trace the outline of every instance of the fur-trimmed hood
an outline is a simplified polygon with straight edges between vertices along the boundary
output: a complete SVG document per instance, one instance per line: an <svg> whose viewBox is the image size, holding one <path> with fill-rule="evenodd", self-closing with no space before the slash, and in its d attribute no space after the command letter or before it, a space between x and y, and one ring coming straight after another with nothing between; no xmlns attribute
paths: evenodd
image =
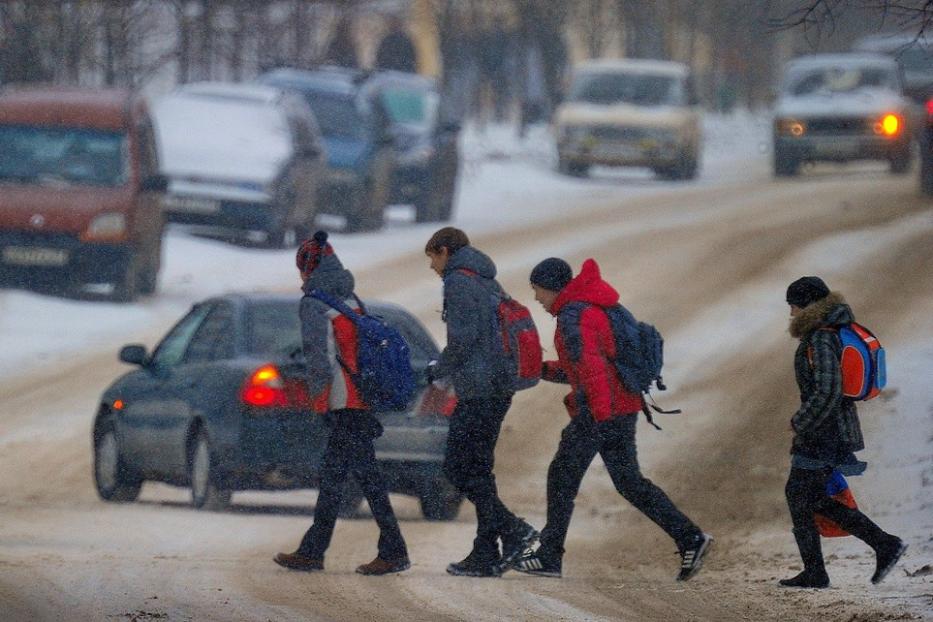
<svg viewBox="0 0 933 622"><path fill-rule="evenodd" d="M841 294L837 292L832 292L824 298L807 306L795 317L791 319L789 331L792 337L802 339L814 331L824 327L833 327L848 324L854 321L854 316L851 309Z"/></svg>

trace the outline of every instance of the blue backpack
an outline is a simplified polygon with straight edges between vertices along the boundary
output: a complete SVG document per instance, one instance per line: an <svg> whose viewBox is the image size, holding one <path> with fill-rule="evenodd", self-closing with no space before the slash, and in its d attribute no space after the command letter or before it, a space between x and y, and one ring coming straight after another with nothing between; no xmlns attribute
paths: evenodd
<svg viewBox="0 0 933 622"><path fill-rule="evenodd" d="M616 355L613 362L622 383L630 392L643 395L643 411L648 423L657 429L661 429L653 420L651 410L663 414L681 414L681 409L665 410L659 407L650 396L650 390L653 383L659 391L667 390L660 373L663 363L663 339L658 330L652 325L638 321L621 303L604 309L612 327L616 349ZM644 398L647 394L650 403Z"/></svg>
<svg viewBox="0 0 933 622"><path fill-rule="evenodd" d="M343 302L319 290L313 290L310 295L328 305L351 320L357 328L357 373L350 372L345 363L338 358L339 362L348 373L359 390L364 401L375 411L395 411L404 410L414 398L415 388L414 374L411 367L409 346L399 332L377 315L368 315L360 300L363 315L356 313Z"/></svg>
<svg viewBox="0 0 933 622"><path fill-rule="evenodd" d="M631 313L623 305L618 304L604 309L612 326L616 348L615 367L622 382L630 392L638 394L648 393L654 383L660 391L666 389L661 376L661 369L663 365L663 339L655 327L649 324L637 321Z"/></svg>

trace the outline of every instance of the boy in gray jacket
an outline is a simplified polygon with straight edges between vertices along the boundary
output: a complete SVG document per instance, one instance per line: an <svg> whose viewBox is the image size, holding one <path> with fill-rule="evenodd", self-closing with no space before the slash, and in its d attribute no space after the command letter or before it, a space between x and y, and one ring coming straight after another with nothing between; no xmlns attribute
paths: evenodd
<svg viewBox="0 0 933 622"><path fill-rule="evenodd" d="M498 577L539 535L533 527L513 514L499 499L493 469L495 447L503 420L511 404L513 391L506 364L506 357L498 331L497 300L504 292L496 280L496 267L490 258L470 245L465 232L446 226L435 233L424 247L432 268L444 281L443 319L447 327L447 343L436 365L429 367L429 380L448 378L453 385L459 401L450 421L444 470L451 483L476 506L477 532L472 551L462 561L448 565L447 572L455 575L481 577ZM500 537L503 543L501 553L498 542Z"/></svg>

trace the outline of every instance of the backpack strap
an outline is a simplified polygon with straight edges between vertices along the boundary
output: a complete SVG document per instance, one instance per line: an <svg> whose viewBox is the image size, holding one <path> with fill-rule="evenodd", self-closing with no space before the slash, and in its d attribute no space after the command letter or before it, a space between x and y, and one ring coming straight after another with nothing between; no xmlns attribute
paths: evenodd
<svg viewBox="0 0 933 622"><path fill-rule="evenodd" d="M360 321L361 315L355 312L347 305L342 301L331 295L319 289L313 289L308 295L323 302L349 319L357 326ZM351 378L355 384L359 385L359 373L354 373L339 354L335 354L335 358L341 367ZM353 296L365 314L365 310L360 299L359 299L354 292Z"/></svg>
<svg viewBox="0 0 933 622"><path fill-rule="evenodd" d="M312 297L321 301L350 319L357 324L360 314L353 311L346 303L327 293L318 289L314 289L308 294ZM365 315L366 312L361 300L354 293L353 296Z"/></svg>

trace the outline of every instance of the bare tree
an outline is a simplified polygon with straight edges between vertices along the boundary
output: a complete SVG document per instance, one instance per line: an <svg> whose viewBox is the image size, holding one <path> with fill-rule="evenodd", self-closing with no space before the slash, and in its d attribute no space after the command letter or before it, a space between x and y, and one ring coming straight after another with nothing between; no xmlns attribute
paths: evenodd
<svg viewBox="0 0 933 622"><path fill-rule="evenodd" d="M899 30L920 36L927 34L933 26L933 0L772 0L768 2L769 24L772 28L780 29L799 28L809 32L815 32L817 37L834 31L837 23L842 16L854 10L861 10L878 15L884 22L889 22Z"/></svg>

